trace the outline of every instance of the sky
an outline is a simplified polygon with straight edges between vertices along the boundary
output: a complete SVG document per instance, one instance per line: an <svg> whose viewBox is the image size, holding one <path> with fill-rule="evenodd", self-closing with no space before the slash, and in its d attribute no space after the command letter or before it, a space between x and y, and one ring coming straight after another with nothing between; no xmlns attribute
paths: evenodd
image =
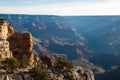
<svg viewBox="0 0 120 80"><path fill-rule="evenodd" d="M120 15L120 0L0 0L0 13L11 14L27 14L48 15L77 15L77 16L80 15Z"/></svg>

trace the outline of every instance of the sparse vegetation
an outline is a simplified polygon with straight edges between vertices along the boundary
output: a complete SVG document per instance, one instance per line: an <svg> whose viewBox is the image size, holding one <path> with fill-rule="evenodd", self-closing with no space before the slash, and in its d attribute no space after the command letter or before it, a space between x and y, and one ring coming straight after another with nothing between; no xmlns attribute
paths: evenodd
<svg viewBox="0 0 120 80"><path fill-rule="evenodd" d="M66 80L74 80L73 77L73 75L71 75L67 73L66 72L65 79Z"/></svg>
<svg viewBox="0 0 120 80"><path fill-rule="evenodd" d="M31 74L31 75L34 79L35 80L50 80L50 76L48 74L45 70L45 66L42 62L38 62L38 63L34 68L30 70Z"/></svg>
<svg viewBox="0 0 120 80"><path fill-rule="evenodd" d="M19 63L16 58L12 57L13 58L10 58L3 62L3 67L9 72L13 72L19 67Z"/></svg>
<svg viewBox="0 0 120 80"><path fill-rule="evenodd" d="M70 61L66 61L65 58L61 57L60 57L56 59L56 68L59 68L60 70L67 71L72 68L73 68L73 63Z"/></svg>
<svg viewBox="0 0 120 80"><path fill-rule="evenodd" d="M29 64L29 60L27 56L27 55L24 54L21 60L20 61L20 68L26 68Z"/></svg>

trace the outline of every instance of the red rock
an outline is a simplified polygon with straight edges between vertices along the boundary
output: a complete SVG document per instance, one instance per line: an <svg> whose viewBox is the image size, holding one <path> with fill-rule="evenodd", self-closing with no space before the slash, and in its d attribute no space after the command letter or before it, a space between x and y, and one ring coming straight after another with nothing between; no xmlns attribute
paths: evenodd
<svg viewBox="0 0 120 80"><path fill-rule="evenodd" d="M47 53L42 53L42 54L40 58L42 62L48 66L48 67L56 65L55 64L55 59L53 55L49 53L45 52Z"/></svg>
<svg viewBox="0 0 120 80"><path fill-rule="evenodd" d="M10 49L13 53L13 56L17 57L18 59L22 59L23 55L27 55L29 60L30 65L32 65L34 61L34 54L32 49L33 47L32 39L32 35L30 33L26 32L24 33L16 32L12 34L8 39L8 40L10 44Z"/></svg>

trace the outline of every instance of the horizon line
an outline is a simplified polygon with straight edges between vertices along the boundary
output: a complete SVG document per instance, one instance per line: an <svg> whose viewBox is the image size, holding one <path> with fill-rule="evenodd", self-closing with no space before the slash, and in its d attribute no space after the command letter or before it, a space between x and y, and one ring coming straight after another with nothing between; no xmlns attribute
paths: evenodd
<svg viewBox="0 0 120 80"><path fill-rule="evenodd" d="M62 15L52 14L35 14L23 13L0 13L0 15L32 15L45 16L120 16L120 15L116 14L92 14L88 15L90 14L86 15L87 14L83 15L85 14L81 15L82 14L78 15L68 15L70 14L66 15Z"/></svg>

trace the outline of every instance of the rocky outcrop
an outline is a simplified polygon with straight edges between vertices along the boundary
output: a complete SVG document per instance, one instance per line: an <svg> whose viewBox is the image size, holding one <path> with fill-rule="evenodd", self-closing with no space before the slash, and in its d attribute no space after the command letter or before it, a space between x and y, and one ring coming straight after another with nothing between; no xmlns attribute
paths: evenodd
<svg viewBox="0 0 120 80"><path fill-rule="evenodd" d="M45 70L48 72L48 73L50 77L50 80L94 80L94 76L92 71L86 70L85 70L82 68L77 66L75 67L68 72L60 73L60 72L48 69ZM0 74L0 80L35 80L30 76L32 75L28 72L23 72L19 73L13 73L15 74L4 73Z"/></svg>
<svg viewBox="0 0 120 80"><path fill-rule="evenodd" d="M94 80L94 77L93 72L89 70L85 70L81 67L80 66L76 66L72 71L71 75L73 75L73 78L76 80Z"/></svg>
<svg viewBox="0 0 120 80"><path fill-rule="evenodd" d="M11 25L5 20L6 19L0 18L0 38L2 39L6 39L11 35L15 32L14 31L13 27L9 26Z"/></svg>
<svg viewBox="0 0 120 80"><path fill-rule="evenodd" d="M11 27L11 26L5 19L1 18L0 19L0 57L3 58L10 58L12 55L11 51L13 52L13 56L14 56L20 60L22 60L20 59L24 56L22 55L27 55L30 63L30 65L32 65L34 61L34 54L32 49L33 47L32 39L32 35L31 34L27 32L23 33L17 32L14 31L13 27ZM10 47L10 51L9 49Z"/></svg>
<svg viewBox="0 0 120 80"><path fill-rule="evenodd" d="M0 75L0 80L34 80L29 74L21 73L17 74L4 74Z"/></svg>
<svg viewBox="0 0 120 80"><path fill-rule="evenodd" d="M30 33L26 32L24 33L16 32L8 38L8 40L10 43L10 49L14 52L16 52L16 49L21 49L18 51L28 52L32 52L32 37Z"/></svg>
<svg viewBox="0 0 120 80"><path fill-rule="evenodd" d="M52 69L54 68L50 69L46 69L46 73L47 71L50 77L50 79L48 80L94 80L94 76L92 71L88 70L84 70L82 67L78 66L75 67L71 69L70 70L70 71L62 73L56 70L53 70L56 68ZM11 74L4 72L5 73L1 73L0 76L0 80L36 80L31 77L31 73L27 72L22 72ZM41 80L43 80L42 78Z"/></svg>
<svg viewBox="0 0 120 80"><path fill-rule="evenodd" d="M23 55L27 55L29 59L30 63L30 65L32 65L34 61L34 54L32 50L33 46L32 41L32 35L31 34L27 32L23 33L18 32L14 32L8 39L8 40L10 43L10 49L13 53L13 55L19 59L22 59Z"/></svg>
<svg viewBox="0 0 120 80"><path fill-rule="evenodd" d="M9 49L9 42L6 40L0 40L0 60L4 60L4 59L12 57L12 53Z"/></svg>
<svg viewBox="0 0 120 80"><path fill-rule="evenodd" d="M48 67L56 65L55 64L55 59L53 55L49 53L45 52L47 53L42 53L42 55L40 57L41 61L48 66Z"/></svg>
<svg viewBox="0 0 120 80"><path fill-rule="evenodd" d="M0 18L0 60L6 60L4 59L12 57L12 53L9 49L9 42L6 40L8 37L9 36L12 34L13 30L9 24L5 19ZM9 31L10 29L10 33ZM10 26L8 26L8 25L9 25ZM9 30L8 28L9 27Z"/></svg>
<svg viewBox="0 0 120 80"><path fill-rule="evenodd" d="M94 76L92 71L88 70L84 70L83 68L79 66L75 66L74 68L70 69L71 70L63 73L61 73L57 71L53 71L55 70L51 71L49 69L50 72L49 73L52 79L57 80L94 80Z"/></svg>

